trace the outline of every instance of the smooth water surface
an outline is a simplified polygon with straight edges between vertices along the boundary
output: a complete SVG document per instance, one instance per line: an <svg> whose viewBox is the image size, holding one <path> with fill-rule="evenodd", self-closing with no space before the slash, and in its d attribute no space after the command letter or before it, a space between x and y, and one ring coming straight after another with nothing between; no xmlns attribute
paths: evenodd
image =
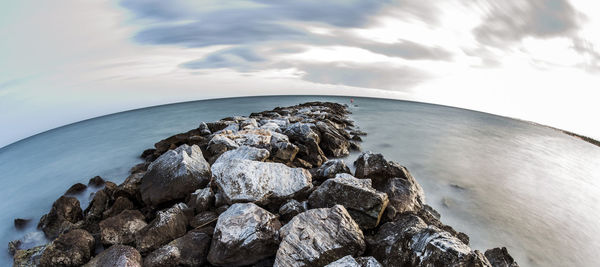
<svg viewBox="0 0 600 267"><path fill-rule="evenodd" d="M483 250L505 245L521 266L600 266L600 258L595 253L600 250L600 168L600 148L552 129L498 116L455 108L403 101L355 98L356 105L350 108L358 125L370 134L364 138L362 149L382 153L388 158L406 165L424 189L428 203L442 213L442 221L469 235L472 248ZM46 132L0 149L0 242L5 248L8 241L20 238L34 230L39 218L50 209L53 201L75 182L87 183L88 178L99 175L118 184L124 180L130 167L142 161L137 156L162 138L197 127L199 121L213 121L227 116L240 115L310 101L332 101L349 104L347 97L330 97L286 96L238 98L191 102L148 108L115 114L81 122ZM14 230L13 218L33 218L27 230ZM0 258L0 265L10 265L11 259L6 251ZM80 199L84 209L89 200L85 193Z"/></svg>

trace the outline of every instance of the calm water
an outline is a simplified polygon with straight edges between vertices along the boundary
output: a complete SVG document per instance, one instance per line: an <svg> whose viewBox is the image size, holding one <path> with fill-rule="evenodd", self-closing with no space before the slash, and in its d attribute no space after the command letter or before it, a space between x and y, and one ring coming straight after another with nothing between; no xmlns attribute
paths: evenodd
<svg viewBox="0 0 600 267"><path fill-rule="evenodd" d="M358 107L352 107L353 117L368 134L363 144L363 149L383 153L386 157L406 165L424 188L428 203L442 213L442 221L471 236L471 247L482 250L505 245L522 266L600 266L600 208L600 148L554 130L498 116L447 107L400 101L357 98ZM53 201L71 185L98 175L118 183L124 180L130 167L139 162L138 155L161 139L196 127L200 121L213 121L230 115L248 115L252 112L309 101L322 100L348 103L348 97L253 97L192 102L143 109L106 116L59 128L21 141L0 150L0 241L5 248L8 241L22 237L33 230L40 216L49 210ZM34 218L28 230L18 231L12 226L15 217ZM5 266L12 262L5 251L0 258L0 265ZM89 199L84 195L80 199L85 208Z"/></svg>

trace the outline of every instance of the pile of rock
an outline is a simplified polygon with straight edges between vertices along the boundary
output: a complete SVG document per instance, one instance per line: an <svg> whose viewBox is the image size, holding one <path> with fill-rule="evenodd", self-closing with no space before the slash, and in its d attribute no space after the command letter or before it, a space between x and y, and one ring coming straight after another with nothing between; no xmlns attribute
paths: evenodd
<svg viewBox="0 0 600 267"><path fill-rule="evenodd" d="M170 137L155 144L155 148L144 151L142 155L146 162L132 168L131 174L120 186L96 177L88 184L103 187L95 193L89 206L82 211L79 201L69 193L56 201L49 213L43 216L38 226L52 242L45 245L27 249L18 249L18 242L11 242L16 266L232 266L517 266L504 247L489 250L484 254L468 246L468 237L441 223L437 212L425 204L423 191L407 169L397 163L385 160L381 154L362 153L354 163L356 170L353 174L340 157L348 156L352 150L360 150L358 142L365 133L355 128L346 106L334 103L313 102L252 114L248 117L231 117L210 123L201 123L197 129Z"/></svg>

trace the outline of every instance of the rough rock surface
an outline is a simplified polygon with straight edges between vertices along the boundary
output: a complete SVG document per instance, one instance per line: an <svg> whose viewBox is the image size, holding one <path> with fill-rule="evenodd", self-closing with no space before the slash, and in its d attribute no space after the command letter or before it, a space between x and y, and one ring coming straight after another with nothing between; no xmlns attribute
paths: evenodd
<svg viewBox="0 0 600 267"><path fill-rule="evenodd" d="M308 202L311 207L318 208L326 208L331 207L337 204L343 205L354 220L363 228L368 229L376 227L388 203L388 198L385 193L379 192L372 188L371 179L358 179L348 174L343 173L336 176L336 178L328 179L309 196Z"/></svg>
<svg viewBox="0 0 600 267"><path fill-rule="evenodd" d="M333 178L339 173L344 173L351 174L351 171L342 159L332 159L327 161L317 169L315 176L314 175L315 179L326 179Z"/></svg>
<svg viewBox="0 0 600 267"><path fill-rule="evenodd" d="M135 242L135 234L142 229L147 226L142 213L136 210L126 210L117 215L104 220L99 223L101 240L102 244L106 245L123 244L129 244Z"/></svg>
<svg viewBox="0 0 600 267"><path fill-rule="evenodd" d="M162 203L183 198L188 194L206 185L209 181L211 176L209 163L204 159L202 152L197 145L189 146L184 144L176 149L169 151L162 155L151 164L141 181L140 190L143 201L147 204L155 206Z"/></svg>
<svg viewBox="0 0 600 267"><path fill-rule="evenodd" d="M150 267L171 266L201 266L206 263L206 258L211 242L211 236L204 230L192 230L185 235L172 241L150 253L144 260L144 266Z"/></svg>
<svg viewBox="0 0 600 267"><path fill-rule="evenodd" d="M107 210L103 212L103 218L106 218L114 216L120 214L122 211L127 210L134 209L134 204L128 198L121 196L119 196L114 202L112 206Z"/></svg>
<svg viewBox="0 0 600 267"><path fill-rule="evenodd" d="M281 228L280 233L281 243L277 252L274 266L323 266L347 255L358 256L364 252L365 248L365 243L363 234L359 227L350 216L344 207L339 204L331 208L312 209L302 213L293 218L290 222Z"/></svg>
<svg viewBox="0 0 600 267"><path fill-rule="evenodd" d="M279 212L280 218L284 221L288 221L290 220L297 215L307 210L308 210L308 201L298 202L297 200L293 199L292 199L280 207Z"/></svg>
<svg viewBox="0 0 600 267"><path fill-rule="evenodd" d="M325 266L328 267L380 267L382 266L375 258L371 257L361 257L356 259L351 256L352 255L348 255L344 257Z"/></svg>
<svg viewBox="0 0 600 267"><path fill-rule="evenodd" d="M501 247L503 248L495 248L486 250L484 254L485 256L489 261L493 267L517 267L519 266L514 260L505 247Z"/></svg>
<svg viewBox="0 0 600 267"><path fill-rule="evenodd" d="M220 215L215 228L213 238L208 257L211 264L220 266L229 265L234 265L236 266L254 264L260 260L275 254L278 247L278 234L281 224L275 215L267 211L252 203L238 203L233 205L226 211Z"/></svg>
<svg viewBox="0 0 600 267"><path fill-rule="evenodd" d="M188 207L194 209L195 213L199 213L207 210L214 205L215 199L214 195L211 189L209 188L199 189L197 190L190 195L190 198L187 204Z"/></svg>
<svg viewBox="0 0 600 267"><path fill-rule="evenodd" d="M201 227L208 225L216 221L219 215L216 212L212 211L204 211L194 216L190 222L190 226L194 228Z"/></svg>
<svg viewBox="0 0 600 267"><path fill-rule="evenodd" d="M71 229L75 223L83 219L83 214L78 200L74 197L62 196L54 202L49 213L43 216L40 220L38 227L40 229L44 232L49 239L55 239L58 235Z"/></svg>
<svg viewBox="0 0 600 267"><path fill-rule="evenodd" d="M83 192L87 189L87 186L81 183L77 183L73 185L65 192L65 195L75 195L79 194Z"/></svg>
<svg viewBox="0 0 600 267"><path fill-rule="evenodd" d="M149 224L135 234L135 243L138 250L143 253L153 250L185 234L187 229L188 220L184 212L187 207L184 203L179 203L168 209L163 211L158 211L155 219Z"/></svg>
<svg viewBox="0 0 600 267"><path fill-rule="evenodd" d="M320 138L317 129L313 130L313 127L316 128L314 124L310 123L302 123L298 122L288 126L284 132L294 144L298 146L299 150L296 156L302 159L315 166L319 166L328 159L327 158L322 150L319 146Z"/></svg>
<svg viewBox="0 0 600 267"><path fill-rule="evenodd" d="M80 229L76 229L63 234L62 234L55 240L48 245L42 254L40 261L40 266L78 266L84 264L90 260L94 246L94 239L92 235L85 231Z"/></svg>
<svg viewBox="0 0 600 267"><path fill-rule="evenodd" d="M126 267L142 267L142 257L138 251L134 248L130 246L122 245L113 245L96 256L86 264L83 266L88 267L107 267L111 266Z"/></svg>
<svg viewBox="0 0 600 267"><path fill-rule="evenodd" d="M24 250L18 250L14 253L13 260L13 267L21 267L40 266L40 260L45 249L47 245L42 245L44 246L39 246Z"/></svg>

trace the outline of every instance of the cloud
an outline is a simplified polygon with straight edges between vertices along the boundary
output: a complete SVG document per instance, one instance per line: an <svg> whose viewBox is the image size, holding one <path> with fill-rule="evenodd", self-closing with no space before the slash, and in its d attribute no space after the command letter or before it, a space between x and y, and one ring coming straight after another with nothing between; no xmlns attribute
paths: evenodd
<svg viewBox="0 0 600 267"><path fill-rule="evenodd" d="M410 60L428 59L433 60L448 60L452 59L452 53L445 49L440 47L432 47L406 40L402 40L401 42L391 44L370 42L371 43L362 42L360 46L375 53L393 57L398 57Z"/></svg>
<svg viewBox="0 0 600 267"><path fill-rule="evenodd" d="M266 61L263 57L258 55L251 47L236 47L234 48L224 49L213 53L201 59L192 61L182 64L183 67L191 69L200 69L223 68L230 68L242 71L246 70L252 63L256 64Z"/></svg>

